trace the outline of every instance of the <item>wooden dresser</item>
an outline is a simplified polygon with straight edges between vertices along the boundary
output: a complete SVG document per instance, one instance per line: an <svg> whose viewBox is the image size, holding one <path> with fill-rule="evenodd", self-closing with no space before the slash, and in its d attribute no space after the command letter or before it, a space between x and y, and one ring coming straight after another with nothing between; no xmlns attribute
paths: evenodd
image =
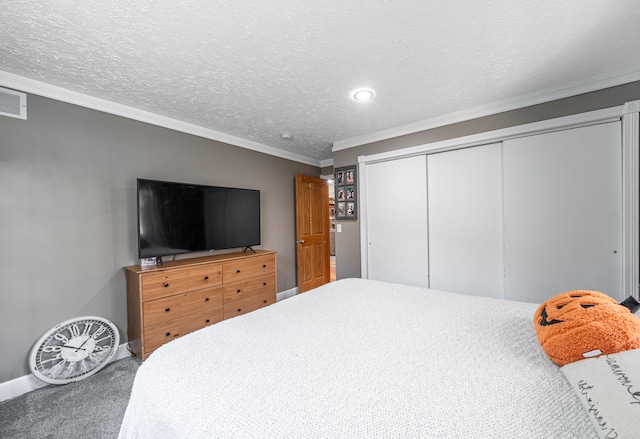
<svg viewBox="0 0 640 439"><path fill-rule="evenodd" d="M188 333L223 320L243 314L276 302L276 252L258 249L255 253L234 253L169 262L161 266L149 267L134 266L124 267L127 286L128 320L128 339L131 351L144 361L152 352L163 344Z"/></svg>

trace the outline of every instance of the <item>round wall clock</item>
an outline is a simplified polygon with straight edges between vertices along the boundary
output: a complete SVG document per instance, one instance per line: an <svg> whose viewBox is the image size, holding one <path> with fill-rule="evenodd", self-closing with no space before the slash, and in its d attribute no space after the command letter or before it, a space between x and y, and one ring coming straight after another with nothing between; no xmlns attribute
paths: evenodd
<svg viewBox="0 0 640 439"><path fill-rule="evenodd" d="M29 358L29 364L32 374L44 382L52 384L64 384L79 380L95 374L107 364L115 354L119 345L119 333L117 327L110 321L102 317L88 316L70 319L60 323L44 333L33 346Z"/></svg>

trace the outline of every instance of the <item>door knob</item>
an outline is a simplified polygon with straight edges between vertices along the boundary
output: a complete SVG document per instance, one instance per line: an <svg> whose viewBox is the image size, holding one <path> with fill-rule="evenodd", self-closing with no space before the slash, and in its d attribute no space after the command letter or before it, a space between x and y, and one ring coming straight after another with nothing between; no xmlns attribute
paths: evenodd
<svg viewBox="0 0 640 439"><path fill-rule="evenodd" d="M296 241L297 243L304 244L305 240L298 240L300 241Z"/></svg>

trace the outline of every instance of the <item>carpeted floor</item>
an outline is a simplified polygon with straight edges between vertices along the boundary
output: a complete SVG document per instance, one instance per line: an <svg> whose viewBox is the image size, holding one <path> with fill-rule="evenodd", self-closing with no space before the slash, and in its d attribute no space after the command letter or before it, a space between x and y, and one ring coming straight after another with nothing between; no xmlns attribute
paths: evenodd
<svg viewBox="0 0 640 439"><path fill-rule="evenodd" d="M130 392L136 372L140 364L139 359L127 358L112 363L96 374L80 381L61 386L50 385L0 403L0 439L32 439L117 438L121 422L129 400Z"/></svg>

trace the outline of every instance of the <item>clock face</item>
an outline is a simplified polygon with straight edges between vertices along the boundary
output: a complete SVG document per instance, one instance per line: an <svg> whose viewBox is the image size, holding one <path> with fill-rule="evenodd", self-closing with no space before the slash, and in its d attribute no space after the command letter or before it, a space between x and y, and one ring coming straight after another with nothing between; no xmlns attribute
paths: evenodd
<svg viewBox="0 0 640 439"><path fill-rule="evenodd" d="M63 384L82 379L97 372L109 362L115 353L119 343L119 332L113 323L106 319L99 317L81 317L68 320L57 325L45 333L35 344L32 349L29 362L32 373L41 380L53 384Z"/></svg>

